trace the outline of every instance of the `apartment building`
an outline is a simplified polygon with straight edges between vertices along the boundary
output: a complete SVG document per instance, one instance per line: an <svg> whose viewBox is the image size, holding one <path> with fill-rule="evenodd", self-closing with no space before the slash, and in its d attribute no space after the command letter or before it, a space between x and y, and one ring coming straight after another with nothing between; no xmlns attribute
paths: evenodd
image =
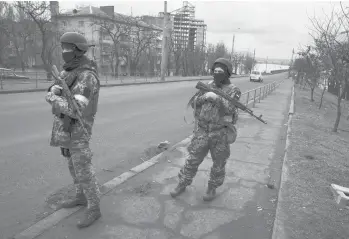
<svg viewBox="0 0 349 239"><path fill-rule="evenodd" d="M99 7L89 6L78 9L74 9L59 13L59 6L57 1L51 1L52 20L56 25L58 30L58 34L68 31L76 31L84 35L87 39L89 44L94 45L87 54L96 61L98 66L102 72L112 72L115 62L115 57L118 56L119 63L117 67L117 72L122 75L130 74L130 51L134 46L134 37L133 31L136 25L150 31L155 31L159 32L159 39L156 39L155 52L161 52L162 29L154 25L148 24L138 19L114 12L114 6L103 6ZM107 31L118 34L117 52L115 52L114 40ZM119 30L121 26L131 25L133 30L125 32ZM153 57L158 57L156 53Z"/></svg>

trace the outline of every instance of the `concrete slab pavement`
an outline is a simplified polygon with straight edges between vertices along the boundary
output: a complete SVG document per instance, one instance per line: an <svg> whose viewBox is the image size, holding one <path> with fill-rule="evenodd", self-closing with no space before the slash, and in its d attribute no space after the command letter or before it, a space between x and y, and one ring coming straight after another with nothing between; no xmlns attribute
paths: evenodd
<svg viewBox="0 0 349 239"><path fill-rule="evenodd" d="M108 193L101 199L102 218L90 227L82 230L77 229L76 222L82 215L82 210L63 220L36 238L61 238L88 239L107 238L134 239L138 238L165 239L193 238L198 239L225 239L229 238L264 239L271 238L271 234L275 211L277 191L272 188L277 187L284 150L287 117L292 87L292 81L286 81L253 109L256 114L261 114L269 124L265 125L245 114L241 114L238 126L238 139L231 147L231 155L226 167L226 179L224 185L218 189L218 197L210 203L203 202L202 197L206 190L210 168L212 164L210 154L203 162L192 184L187 191L176 199L172 199L169 195L169 191L176 185L178 171L183 165L187 154L186 147L190 141L184 141L158 158L159 163L131 178ZM31 238L22 234L22 238ZM107 187L101 190L106 191Z"/></svg>

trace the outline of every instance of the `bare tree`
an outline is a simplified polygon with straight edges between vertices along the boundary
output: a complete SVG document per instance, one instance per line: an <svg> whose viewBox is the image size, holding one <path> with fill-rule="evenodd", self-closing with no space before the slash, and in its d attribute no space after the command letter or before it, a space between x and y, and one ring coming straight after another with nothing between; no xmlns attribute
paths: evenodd
<svg viewBox="0 0 349 239"><path fill-rule="evenodd" d="M234 73L237 74L238 67L244 62L244 60L245 56L243 54L236 52L234 54L233 52L231 59L233 67Z"/></svg>
<svg viewBox="0 0 349 239"><path fill-rule="evenodd" d="M131 33L132 43L132 47L130 50L130 59L131 69L133 72L141 70L140 69L140 64L144 64L144 60L143 62L140 61L141 57L141 56L145 54L147 49L156 47L157 39L160 35L161 34L161 30L153 29L151 27L147 26L144 25L144 22L136 20L135 20L132 27Z"/></svg>
<svg viewBox="0 0 349 239"><path fill-rule="evenodd" d="M24 15L20 13L19 9L15 9L18 11L13 11L15 10L13 5L8 5L8 8L6 20L7 24L2 28L4 33L9 39L11 41L17 57L17 61L20 62L21 67L24 72L27 64L29 52L28 54L28 48L34 48L34 41L33 37L36 30L36 24L30 19L29 19Z"/></svg>
<svg viewBox="0 0 349 239"><path fill-rule="evenodd" d="M169 41L169 56L171 60L171 64L172 68L175 68L175 75L179 75L182 68L181 61L183 56L183 52L184 50L181 44L178 44L178 42L176 42L175 35L174 37L173 32L170 32Z"/></svg>
<svg viewBox="0 0 349 239"><path fill-rule="evenodd" d="M189 76L190 74L189 64L190 58L192 58L193 53L192 53L191 49L189 49L188 45L185 45L183 48L181 58L181 64L184 76Z"/></svg>
<svg viewBox="0 0 349 239"><path fill-rule="evenodd" d="M242 64L244 64L245 72L248 71L246 72L251 72L253 68L254 64L255 66L255 61L252 56L251 56L248 54L247 54L244 59L244 63Z"/></svg>
<svg viewBox="0 0 349 239"><path fill-rule="evenodd" d="M224 43L218 43L215 47L215 56L216 60L218 58L229 58L230 53L229 55L228 49Z"/></svg>
<svg viewBox="0 0 349 239"><path fill-rule="evenodd" d="M203 74L205 62L205 55L204 46L202 45L197 45L196 47L195 45L194 51L190 52L192 53L189 59L189 64L192 74L196 76L196 75Z"/></svg>
<svg viewBox="0 0 349 239"><path fill-rule="evenodd" d="M105 40L111 40L112 44L101 50L106 51L110 51L110 56L109 60L111 69L113 75L118 75L119 57L124 53L122 43L129 41L131 33L132 22L130 17L125 16L120 14L116 20L115 16L107 18L101 18L97 19L91 24L97 26L102 39Z"/></svg>
<svg viewBox="0 0 349 239"><path fill-rule="evenodd" d="M212 44L208 44L206 52L206 58L208 66L211 67L217 58L225 58L229 59L230 57L230 55L227 48L224 43L219 43L215 45Z"/></svg>
<svg viewBox="0 0 349 239"><path fill-rule="evenodd" d="M212 44L208 44L207 50L206 52L206 56L209 69L213 64L216 59L216 53L215 46Z"/></svg>
<svg viewBox="0 0 349 239"><path fill-rule="evenodd" d="M8 11L10 4L6 2L0 2L0 31L6 33L4 34L0 34L0 66L3 65L7 67L7 63L4 59L8 58L8 49L10 44L10 40L8 36L8 34L6 34L8 27L8 21L9 23L8 16Z"/></svg>
<svg viewBox="0 0 349 239"><path fill-rule="evenodd" d="M327 81L328 81L332 80L332 76L331 71L326 71L326 70L322 72L321 73L321 78L323 82L323 87L320 99L319 109L321 109L323 101L323 99L325 92L327 88L326 80Z"/></svg>
<svg viewBox="0 0 349 239"><path fill-rule="evenodd" d="M308 46L307 50L303 51L298 54L300 54L305 58L306 62L305 66L306 80L307 85L310 87L311 91L311 95L310 99L313 103L314 99L314 91L317 86L318 86L318 82L320 79L320 63L319 58L316 54L311 52L311 46Z"/></svg>
<svg viewBox="0 0 349 239"><path fill-rule="evenodd" d="M50 20L51 16L49 2L43 1L28 1L24 2L18 1L13 4L17 7L15 8L22 10L24 14L30 17L35 23L40 33L41 37L41 41L42 46L41 51L41 58L44 64L44 67L47 73L47 78L50 79L51 77L51 68L53 61L53 53L55 49L58 45L57 40L56 30L55 30L53 25Z"/></svg>
<svg viewBox="0 0 349 239"><path fill-rule="evenodd" d="M170 29L168 40L168 62L167 67L168 75L170 74L171 68L172 70L175 66L175 62L174 58L175 52L175 46L173 33Z"/></svg>
<svg viewBox="0 0 349 239"><path fill-rule="evenodd" d="M341 116L341 102L345 87L347 84L347 70L346 70L348 50L343 46L347 45L342 43L338 40L340 33L343 28L343 20L341 16L333 9L330 16L326 16L326 20L321 22L321 21L313 17L311 20L314 29L313 33L310 33L313 38L318 52L320 56L324 59L328 59L330 67L333 73L333 79L338 87L337 98L337 116L333 128L333 132L337 132Z"/></svg>

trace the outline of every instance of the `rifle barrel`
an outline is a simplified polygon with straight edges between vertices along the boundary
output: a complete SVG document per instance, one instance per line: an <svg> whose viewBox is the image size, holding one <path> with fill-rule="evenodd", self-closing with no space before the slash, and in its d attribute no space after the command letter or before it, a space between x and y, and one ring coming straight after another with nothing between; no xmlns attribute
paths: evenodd
<svg viewBox="0 0 349 239"><path fill-rule="evenodd" d="M246 112L263 123L266 124L268 123L262 119L262 115L259 116L259 117L254 114L252 110L248 108L240 102L236 100L235 100L224 92L221 91L217 89L213 89L208 86L208 85L203 83L199 81L196 86L196 88L202 90L216 93L216 94L221 96L231 102L238 108Z"/></svg>

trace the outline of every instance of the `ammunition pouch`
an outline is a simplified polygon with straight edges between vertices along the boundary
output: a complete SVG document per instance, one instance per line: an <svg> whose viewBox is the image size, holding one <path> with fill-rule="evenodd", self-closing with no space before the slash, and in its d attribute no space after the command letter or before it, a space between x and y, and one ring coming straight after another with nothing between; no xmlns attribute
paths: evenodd
<svg viewBox="0 0 349 239"><path fill-rule="evenodd" d="M66 115L62 114L60 114L59 118L63 119L63 131L65 132L69 132L70 134L72 130L72 126L75 122L76 123L77 120L70 117Z"/></svg>
<svg viewBox="0 0 349 239"><path fill-rule="evenodd" d="M236 127L232 124L228 125L226 125L227 133L227 140L228 144L232 144L236 141L237 135L237 131Z"/></svg>
<svg viewBox="0 0 349 239"><path fill-rule="evenodd" d="M62 156L67 158L71 157L71 155L69 149L65 148L61 148L60 147Z"/></svg>

